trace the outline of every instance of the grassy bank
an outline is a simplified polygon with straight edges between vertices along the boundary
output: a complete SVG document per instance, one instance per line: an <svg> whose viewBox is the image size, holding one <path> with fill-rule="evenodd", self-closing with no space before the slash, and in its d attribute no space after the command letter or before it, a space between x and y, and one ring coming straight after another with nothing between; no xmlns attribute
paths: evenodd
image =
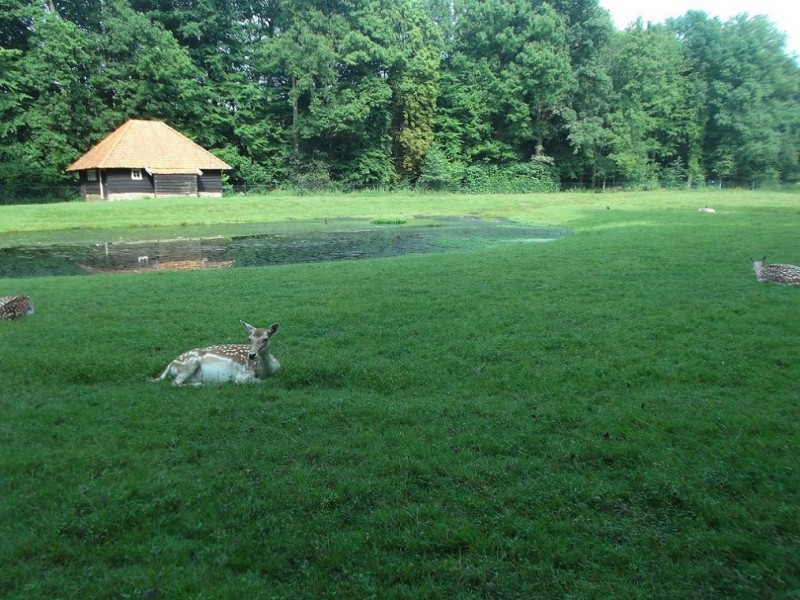
<svg viewBox="0 0 800 600"><path fill-rule="evenodd" d="M257 209L275 219L463 213L569 226L576 234L545 245L523 244L461 253L341 263L170 273L0 281L0 294L29 293L38 309L33 318L1 324L0 461L4 500L0 505L0 596L7 598L320 598L792 598L800 592L800 535L798 446L800 290L757 283L746 257L757 254L797 263L797 196L735 193L715 195L576 195L430 198L415 205L412 198L338 199L283 214ZM272 348L285 369L262 386L180 389L148 382L179 351L209 343L244 341L238 318L257 324L282 322ZM147 204L90 205L125 214ZM695 212L706 203L718 210L713 216Z"/></svg>
<svg viewBox="0 0 800 600"><path fill-rule="evenodd" d="M131 201L0 206L0 244L23 243L52 243L87 239L155 239L180 235L215 235L229 231L250 232L255 224L282 224L329 219L369 219L410 222L430 216L457 216L470 215L487 218L510 218L526 223L550 223L572 227L593 226L595 209L644 210L654 209L683 212L722 202L729 210L736 211L753 207L786 206L799 196L783 192L747 192L739 190L694 192L569 193L524 195L391 194L359 193L343 195L304 196L273 194L261 197L144 199Z"/></svg>

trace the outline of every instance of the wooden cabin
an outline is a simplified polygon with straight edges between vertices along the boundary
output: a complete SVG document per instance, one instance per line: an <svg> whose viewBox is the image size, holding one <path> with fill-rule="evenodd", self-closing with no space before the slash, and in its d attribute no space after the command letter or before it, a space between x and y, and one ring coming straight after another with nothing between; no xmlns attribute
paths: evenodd
<svg viewBox="0 0 800 600"><path fill-rule="evenodd" d="M79 173L81 194L84 200L117 200L146 197L185 196L205 196L220 197L222 193L222 171L232 169L229 165L163 122L130 119L96 145L65 170Z"/></svg>

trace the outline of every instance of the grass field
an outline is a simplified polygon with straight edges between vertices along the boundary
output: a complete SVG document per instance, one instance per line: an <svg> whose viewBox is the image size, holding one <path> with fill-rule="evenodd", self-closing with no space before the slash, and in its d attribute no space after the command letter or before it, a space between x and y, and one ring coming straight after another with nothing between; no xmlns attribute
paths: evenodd
<svg viewBox="0 0 800 600"><path fill-rule="evenodd" d="M519 196L347 196L85 204L0 207L0 238L55 239L91 229L195 228L347 216L401 220L415 215L468 214L569 227L574 234L549 244L515 244L464 252L361 261L184 272L0 280L0 294L27 293L37 306L34 317L0 324L0 598L600 598L800 598L800 289L756 282L748 257L765 255L773 261L800 263L800 195L768 192L671 193ZM245 341L239 318L255 324L282 323L271 347L284 369L262 385L182 389L149 381L180 351L207 344ZM712 215L696 213L705 204L718 210Z"/></svg>

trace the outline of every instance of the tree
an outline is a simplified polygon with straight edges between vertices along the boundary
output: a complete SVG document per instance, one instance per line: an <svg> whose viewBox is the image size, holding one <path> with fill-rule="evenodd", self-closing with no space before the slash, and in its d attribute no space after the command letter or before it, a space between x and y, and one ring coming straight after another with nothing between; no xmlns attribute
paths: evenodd
<svg viewBox="0 0 800 600"><path fill-rule="evenodd" d="M127 117L163 119L234 163L232 183L362 186L408 181L431 187L463 185L466 180L511 185L518 176L556 186L552 175L599 184L614 176L647 187L661 178L677 184L693 184L708 176L752 184L800 180L800 67L785 54L784 38L767 19L743 15L724 23L695 10L664 25L637 25L618 33L597 0L36 0L0 0L0 184L4 191L25 189L32 179L53 187L68 181L62 169Z"/></svg>
<svg viewBox="0 0 800 600"><path fill-rule="evenodd" d="M26 16L29 36L25 43L28 48L26 52L6 51L2 53L3 61L8 68L0 83L9 93L0 104L3 120L0 129L0 178L7 193L21 195L43 191L69 181L62 169L80 154L81 140L97 128L95 118L99 109L97 100L93 97L89 83L90 75L97 63L87 39L77 27L46 8L35 12L27 11Z"/></svg>
<svg viewBox="0 0 800 600"><path fill-rule="evenodd" d="M571 57L572 69L576 82L561 118L563 122L558 140L554 141L553 154L562 178L583 180L588 175L593 186L613 173L613 164L607 156L610 139L608 116L612 111L613 101L613 85L609 72L609 50L614 30L611 18L607 11L601 8L596 0L552 0L552 5L565 18L567 25L567 44Z"/></svg>
<svg viewBox="0 0 800 600"><path fill-rule="evenodd" d="M90 81L94 94L102 100L106 109L102 123L105 129L115 126L128 118L149 118L163 120L184 129L187 124L199 122L206 116L198 99L201 74L195 67L185 49L178 44L173 35L146 15L132 10L124 0L111 0L104 9L102 33L92 37L94 54L102 59L92 73Z"/></svg>
<svg viewBox="0 0 800 600"><path fill-rule="evenodd" d="M310 1L293 3L280 15L272 37L265 39L257 52L264 83L271 84L277 96L291 112L288 118L294 167L296 172L325 163L334 179L348 183L385 183L392 180L394 171L391 153L391 90L388 79L393 55L393 31L390 21L382 16L390 12L390 2L361 0L345 7Z"/></svg>
<svg viewBox="0 0 800 600"><path fill-rule="evenodd" d="M703 144L704 164L710 175L720 179L733 179L752 185L770 180L796 181L800 176L797 154L800 143L800 72L796 63L786 55L784 38L766 18L741 15L724 23L699 12L692 12L669 23L679 37L689 59L692 71L698 81L699 96L703 99L703 122L705 129Z"/></svg>
<svg viewBox="0 0 800 600"><path fill-rule="evenodd" d="M41 16L42 9L25 0L0 0L0 48L5 50L26 51L30 48L30 41L33 23Z"/></svg>
<svg viewBox="0 0 800 600"><path fill-rule="evenodd" d="M608 119L611 133L609 158L615 163L618 174L629 183L646 186L654 185L660 169L678 157L685 159L697 148L701 133L698 126L699 104L691 94L692 88L690 80L685 76L687 65L678 41L666 27L659 25L646 27L639 21L617 36L614 43L610 69L615 91L614 107Z"/></svg>
<svg viewBox="0 0 800 600"><path fill-rule="evenodd" d="M727 155L735 159L735 176L751 184L778 179L779 172L786 180L796 180L799 175L797 153L800 143L800 78L797 67L784 53L784 38L764 17L748 18L743 15L728 22L724 28L724 44L717 75L710 84L710 99L714 132L713 138L717 143L711 154L720 164Z"/></svg>
<svg viewBox="0 0 800 600"><path fill-rule="evenodd" d="M389 84L392 91L392 133L395 170L400 179L415 180L419 177L425 157L434 137L437 98L439 94L439 79L442 42L439 31L419 5L411 0L404 0L399 4L395 5L397 9L392 18L394 33L394 47L398 49L389 73Z"/></svg>
<svg viewBox="0 0 800 600"><path fill-rule="evenodd" d="M548 2L529 2L522 0L500 0L488 4L478 0L464 0L455 5L455 38L452 49L455 56L462 55L461 64L468 63L467 70L484 78L478 85L485 92L480 102L482 111L491 124L493 136L499 143L494 160L507 160L513 154L517 160L535 155L540 158L546 153L545 144L557 134L559 120L568 107L568 99L575 85L567 42L567 22ZM473 74L463 83L472 88Z"/></svg>

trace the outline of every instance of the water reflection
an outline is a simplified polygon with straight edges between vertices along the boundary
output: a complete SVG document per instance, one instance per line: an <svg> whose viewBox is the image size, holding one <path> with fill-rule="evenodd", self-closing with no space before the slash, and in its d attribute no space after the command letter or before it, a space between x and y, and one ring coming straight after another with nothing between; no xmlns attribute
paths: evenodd
<svg viewBox="0 0 800 600"><path fill-rule="evenodd" d="M441 221L434 226L371 226L354 230L330 230L296 231L240 236L158 240L134 242L108 242L89 244L43 245L0 248L0 277L56 276L180 269L252 266L398 256L408 254L455 251L518 241L549 241L566 235L564 230L550 227L525 227L502 221L488 221L454 219Z"/></svg>

